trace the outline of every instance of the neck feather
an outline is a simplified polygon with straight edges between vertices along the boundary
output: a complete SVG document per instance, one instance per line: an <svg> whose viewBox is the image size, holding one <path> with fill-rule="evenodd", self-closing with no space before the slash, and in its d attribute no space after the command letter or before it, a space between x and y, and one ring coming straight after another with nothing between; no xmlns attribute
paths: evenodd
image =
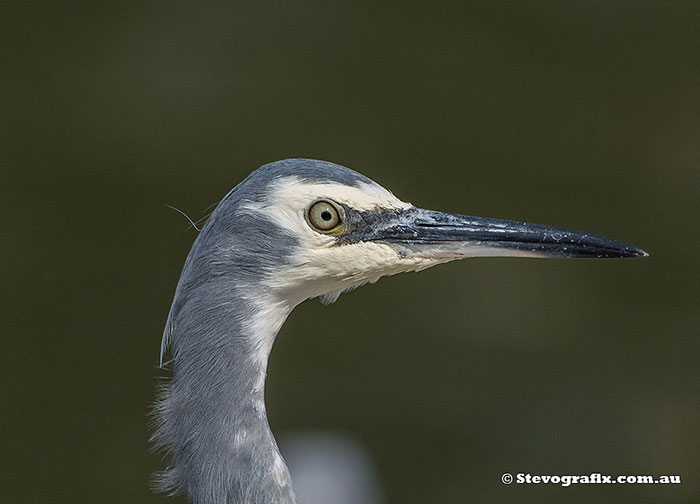
<svg viewBox="0 0 700 504"><path fill-rule="evenodd" d="M163 388L156 410L159 425L154 438L156 444L170 453L170 467L159 477L159 489L188 495L191 504L226 504L251 503L294 504L295 499L289 474L268 424L264 401L264 387L268 357L276 335L291 309L286 303L260 302L236 294L236 286L228 285L220 289L227 294L213 303L209 284L206 298L200 299L196 290L179 302L176 297L166 331L170 332L173 354L173 380Z"/></svg>

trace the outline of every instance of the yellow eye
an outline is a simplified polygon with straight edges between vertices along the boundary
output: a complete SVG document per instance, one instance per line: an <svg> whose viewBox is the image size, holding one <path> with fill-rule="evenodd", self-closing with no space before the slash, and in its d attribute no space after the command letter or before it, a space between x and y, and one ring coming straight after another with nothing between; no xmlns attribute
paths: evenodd
<svg viewBox="0 0 700 504"><path fill-rule="evenodd" d="M318 201L311 206L308 210L307 215L309 223L317 230L323 232L331 231L341 224L341 219L340 212L335 205L327 201Z"/></svg>

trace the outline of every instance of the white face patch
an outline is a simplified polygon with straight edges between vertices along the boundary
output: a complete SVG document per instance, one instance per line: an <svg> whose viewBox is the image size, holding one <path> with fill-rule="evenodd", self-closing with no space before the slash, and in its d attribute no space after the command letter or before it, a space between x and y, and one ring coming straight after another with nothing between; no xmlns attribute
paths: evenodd
<svg viewBox="0 0 700 504"><path fill-rule="evenodd" d="M287 177L275 182L266 201L262 202L249 202L242 207L247 211L254 212L257 217L263 216L275 224L291 232L300 240L300 248L292 259L294 265L281 268L266 280L268 291L278 293L280 299L285 299L292 307L308 298L323 296L326 301L333 301L341 292L348 291L367 283L376 282L380 277L397 273L424 269L456 258L403 257L398 254L395 248L385 244L370 242L362 242L338 246L334 236L320 233L310 227L304 216L307 209L318 200L330 200L347 206L359 211L375 211L405 209L412 208L411 204L400 200L387 190L376 184L362 184L358 187L334 183L313 183L294 177Z"/></svg>
<svg viewBox="0 0 700 504"><path fill-rule="evenodd" d="M302 243L302 248L307 251L329 248L335 244L335 240L332 236L323 234L311 229L304 216L305 211L316 201L329 199L361 211L367 211L379 209L398 209L409 208L413 205L401 201L390 192L378 185L364 184L360 188L336 183L314 183L306 182L296 177L286 177L275 182L271 189L269 198L263 202L249 202L243 205L242 209L253 212L258 217L263 216L275 224L293 233Z"/></svg>
<svg viewBox="0 0 700 504"><path fill-rule="evenodd" d="M291 268L285 275L284 282L300 283L295 294L303 300L320 295L325 302L334 302L342 292L349 291L368 283L374 283L382 277L404 272L417 271L445 262L454 260L454 258L445 259L423 258L414 256L406 257L399 255L396 249L386 244L367 242L361 242L333 248L326 251L310 251L306 254L304 267Z"/></svg>
<svg viewBox="0 0 700 504"><path fill-rule="evenodd" d="M352 186L331 182L308 182L296 177L286 177L280 179L272 184L270 192L270 202L281 201L290 207L303 210L311 203L320 199L330 199L338 203L344 204L360 211L369 211L377 209L403 209L410 208L412 204L401 201L388 190L377 184L361 183L357 186Z"/></svg>

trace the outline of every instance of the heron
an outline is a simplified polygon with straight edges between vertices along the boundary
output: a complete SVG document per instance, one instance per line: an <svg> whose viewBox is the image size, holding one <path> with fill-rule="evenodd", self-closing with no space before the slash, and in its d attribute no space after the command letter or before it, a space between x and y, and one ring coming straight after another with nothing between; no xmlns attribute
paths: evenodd
<svg viewBox="0 0 700 504"><path fill-rule="evenodd" d="M186 495L192 504L295 504L295 497L290 476L268 423L264 397L267 363L276 336L291 311L305 300L318 297L324 303L333 303L340 294L389 275L420 270L458 259L482 256L501 256L579 258L631 258L648 256L642 249L603 236L538 224L445 213L414 207L366 176L336 163L309 159L287 159L266 164L251 173L221 200L198 234L184 264L167 319L161 345L161 367L168 350L173 376L162 387L155 408L157 424L152 441L169 455L168 467L156 477L157 490Z"/></svg>

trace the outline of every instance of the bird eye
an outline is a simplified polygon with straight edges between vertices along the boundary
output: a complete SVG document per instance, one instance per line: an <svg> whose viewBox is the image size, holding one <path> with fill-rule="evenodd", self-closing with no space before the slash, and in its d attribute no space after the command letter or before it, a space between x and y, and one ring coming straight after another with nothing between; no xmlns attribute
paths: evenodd
<svg viewBox="0 0 700 504"><path fill-rule="evenodd" d="M309 208L307 213L307 217L310 224L319 231L324 232L330 231L337 227L341 222L340 212L335 205L327 201L318 201Z"/></svg>

